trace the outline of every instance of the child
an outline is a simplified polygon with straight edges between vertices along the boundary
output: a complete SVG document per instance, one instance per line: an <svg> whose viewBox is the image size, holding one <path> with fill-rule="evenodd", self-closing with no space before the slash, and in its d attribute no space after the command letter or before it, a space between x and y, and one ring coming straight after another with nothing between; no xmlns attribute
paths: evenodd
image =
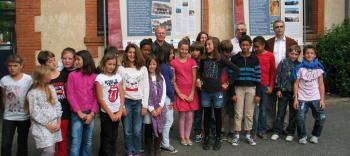
<svg viewBox="0 0 350 156"><path fill-rule="evenodd" d="M259 102L260 96L259 85L260 87L260 67L258 58L250 52L252 41L250 37L246 35L242 35L239 41L240 47L242 51L235 55L231 58L231 62L235 64L240 68L240 72L237 78L231 88L231 91L233 95L232 100L234 104L234 127L235 133L231 141L233 146L238 146L240 141L240 134L242 126L242 120L244 120L243 128L245 132L245 140L252 146L256 145L255 140L251 137L251 132L253 125L253 117L255 106L255 104Z"/></svg>
<svg viewBox="0 0 350 156"><path fill-rule="evenodd" d="M75 50L72 48L68 47L64 49L61 54L61 58L63 66L63 67L62 71L65 72L69 73L74 70L75 66L74 68L74 63L75 59L74 58L75 54Z"/></svg>
<svg viewBox="0 0 350 156"><path fill-rule="evenodd" d="M158 48L163 51L161 52L157 52L157 57L159 64L161 74L163 75L166 86L166 90L165 109L166 109L165 116L165 122L163 128L161 146L161 150L171 153L175 153L179 152L170 144L170 139L169 135L171 126L172 126L173 120L173 107L175 95L174 94L174 88L173 81L174 75L171 69L169 64L171 60L173 60L174 56L173 47L171 47L170 51L163 50L162 48Z"/></svg>
<svg viewBox="0 0 350 156"><path fill-rule="evenodd" d="M274 87L275 75L275 59L273 53L265 50L266 41L262 36L258 36L253 39L253 42L256 56L259 60L260 67L261 73L261 84L260 91L261 99L260 104L258 109L259 111L258 121L257 122L256 111L254 114L253 129L254 133L258 136L263 139L267 139L266 130L267 132L267 112L267 106L269 103L269 97L272 92Z"/></svg>
<svg viewBox="0 0 350 156"><path fill-rule="evenodd" d="M104 55L108 53L111 53L116 55L117 57L117 66L121 66L123 57L123 55L122 51L119 51L118 48L114 46L109 46L111 47L107 47L104 51Z"/></svg>
<svg viewBox="0 0 350 156"><path fill-rule="evenodd" d="M193 144L190 139L190 135L192 127L193 121L193 111L198 110L198 100L197 93L195 88L195 84L197 72L197 66L196 61L188 57L189 48L189 44L187 40L181 40L178 45L179 55L180 56L171 61L171 66L175 73L174 78L174 86L176 94L174 104L174 109L179 112L179 130L180 134L181 144L186 146L189 145L189 146Z"/></svg>
<svg viewBox="0 0 350 156"><path fill-rule="evenodd" d="M51 71L50 76L51 80L50 83L54 88L56 92L57 96L58 99L61 105L63 113L62 114L61 119L61 123L62 141L58 143L58 155L62 156L66 156L67 154L67 140L68 138L67 133L68 129L69 119L70 110L67 98L66 97L66 84L68 76L67 68L63 68L62 72L60 72L57 68L56 59L55 61L55 56L52 52L48 51L40 51L37 57L37 59L40 65L49 67ZM67 62L66 61L62 64L67 67Z"/></svg>
<svg viewBox="0 0 350 156"><path fill-rule="evenodd" d="M55 152L55 144L60 141L62 141L61 130L60 128L62 111L61 106L56 93L54 87L50 85L51 77L51 71L50 67L46 66L40 66L34 71L33 76L33 83L32 87L27 96L29 104L29 110L32 123L32 134L34 138L37 147L40 151L42 156L53 156Z"/></svg>
<svg viewBox="0 0 350 156"><path fill-rule="evenodd" d="M202 125L203 111L203 110L200 104L200 101L198 101L199 103L199 107L200 107L196 112L195 110L194 119L194 134L195 132L194 141L197 142L201 142L203 137L202 133L203 133ZM195 60L197 64L197 66L199 66L200 60L201 55L204 53L204 46L199 42L195 41L190 47L191 58ZM198 98L200 99L200 90L201 89L197 88L198 96L199 96ZM196 82L200 83L200 79L197 79ZM205 35L204 33L203 35Z"/></svg>
<svg viewBox="0 0 350 156"><path fill-rule="evenodd" d="M148 109L149 113L145 116L144 120L145 124L145 139L146 155L151 155L152 135L153 130L153 138L154 156L160 156L160 147L162 135L163 130L165 122L165 117L167 109L164 108L166 97L166 84L164 78L161 73L155 56L150 54L146 63L148 68L149 74L149 102Z"/></svg>
<svg viewBox="0 0 350 156"><path fill-rule="evenodd" d="M298 45L294 45L289 48L288 58L282 60L279 64L277 68L275 84L275 88L277 89L278 105L278 110L276 119L276 123L274 129L274 133L271 137L272 140L277 140L279 137L283 132L284 118L286 113L287 105L289 108L289 124L287 128L287 134L286 141L291 141L294 139L294 135L296 127L295 116L296 112L294 108L293 107L293 82L291 78L293 70L296 65L300 64L301 63L297 60L300 54L301 50L299 46Z"/></svg>
<svg viewBox="0 0 350 156"><path fill-rule="evenodd" d="M125 90L125 106L128 113L123 119L123 125L125 136L125 146L127 155L140 155L141 140L142 136L141 130L142 124L142 117L147 113L149 94L149 81L147 68L144 66L145 62L143 58L140 50L136 44L130 44L126 47L123 59L123 65L118 68L118 72L122 75L123 83L123 87Z"/></svg>
<svg viewBox="0 0 350 156"><path fill-rule="evenodd" d="M100 118L101 122L100 143L99 156L109 156L116 155L116 145L118 134L118 126L121 119L123 113L124 97L124 91L122 85L122 80L121 75L117 73L117 57L115 53L106 53L100 62L99 67L101 72L96 78L95 82L97 99L101 107Z"/></svg>
<svg viewBox="0 0 350 156"><path fill-rule="evenodd" d="M145 60L147 60L149 56L152 52L152 45L153 43L151 38L147 39L143 39L140 43L140 49Z"/></svg>
<svg viewBox="0 0 350 156"><path fill-rule="evenodd" d="M204 127L205 135L203 145L204 150L209 150L209 132L210 122L212 115L212 106L214 109L214 113L216 124L216 135L215 142L213 148L215 150L219 150L221 147L221 138L222 116L221 112L223 105L223 92L221 86L221 74L224 67L227 67L234 70L234 74L229 82L232 83L234 79L239 72L239 68L226 59L222 57L219 52L219 46L220 42L218 38L214 37L209 37L206 42L206 47L205 45L206 50L201 59L199 70L200 75L199 76L202 82L201 91L201 103L204 110Z"/></svg>
<svg viewBox="0 0 350 156"><path fill-rule="evenodd" d="M75 58L75 65L77 69L69 74L67 82L67 98L69 102L71 109L71 127L72 131L70 133L71 137L70 156L91 155L92 149L92 143L93 131L95 120L94 116L98 110L98 106L97 101L95 90L95 85L96 74L94 73L96 69L95 64L91 55L87 50L83 50L76 53Z"/></svg>
<svg viewBox="0 0 350 156"><path fill-rule="evenodd" d="M326 117L325 108L325 94L324 79L323 75L325 72L323 65L318 61L315 47L311 45L306 45L303 50L303 54L304 58L301 64L295 67L293 74L293 79L295 79L294 86L294 107L297 111L296 117L297 119L297 126L299 141L302 145L307 143L306 127L305 121L309 106L312 110L312 114L315 120L315 123L313 128L312 135L309 141L316 144L321 134Z"/></svg>
<svg viewBox="0 0 350 156"><path fill-rule="evenodd" d="M3 114L2 128L1 151L1 155L5 156L11 156L13 138L17 128L17 138L18 142L17 153L16 155L27 156L28 154L28 149L27 142L30 125L28 110L25 109L25 98L27 93L29 89L32 84L32 77L22 72L23 66L23 60L20 56L16 55L12 55L7 58L6 64L9 72L9 75L4 76L0 81L1 93L1 99L5 107Z"/></svg>
<svg viewBox="0 0 350 156"><path fill-rule="evenodd" d="M226 136L224 134L224 130L225 126L226 125L222 124L222 140L226 140L229 142L233 141L230 139L233 137L234 131L233 132L234 126L234 110L232 101L230 97L232 96L232 95L229 89L233 85L229 85L228 81L232 76L233 72L232 70L227 68L228 67L224 67L221 74L221 80L222 88L224 92L224 102L225 112L223 115L223 123L225 123L224 120L226 115L228 118L228 127L229 129ZM232 42L229 40L224 40L220 42L220 51L222 55L222 57L230 61L231 60L233 47Z"/></svg>

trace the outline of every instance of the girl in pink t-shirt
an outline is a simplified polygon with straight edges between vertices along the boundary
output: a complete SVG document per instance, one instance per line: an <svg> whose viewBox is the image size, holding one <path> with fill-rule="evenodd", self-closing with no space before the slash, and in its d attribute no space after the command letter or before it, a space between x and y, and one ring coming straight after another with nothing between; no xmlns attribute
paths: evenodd
<svg viewBox="0 0 350 156"><path fill-rule="evenodd" d="M318 143L318 138L320 137L326 117L325 110L325 89L323 80L324 68L322 64L318 60L316 57L316 47L309 45L305 45L303 52L304 58L301 64L297 66L293 72L293 78L295 79L294 86L294 107L297 111L297 126L299 141L302 145L307 143L307 138L305 122L309 106L311 108L315 123L313 128L312 135L309 141L312 143Z"/></svg>
<svg viewBox="0 0 350 156"><path fill-rule="evenodd" d="M181 40L178 45L179 57L171 61L171 66L174 71L174 85L176 96L175 94L174 109L179 112L179 127L181 143L183 145L192 145L192 141L190 139L190 135L192 127L193 117L193 112L199 108L198 103L198 99L195 87L196 76L197 70L197 65L195 61L188 56L189 48L189 44L187 40Z"/></svg>

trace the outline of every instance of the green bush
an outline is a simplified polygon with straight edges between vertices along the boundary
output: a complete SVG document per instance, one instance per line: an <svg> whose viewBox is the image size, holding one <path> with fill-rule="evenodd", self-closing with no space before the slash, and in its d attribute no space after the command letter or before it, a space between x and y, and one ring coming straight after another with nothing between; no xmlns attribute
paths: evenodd
<svg viewBox="0 0 350 156"><path fill-rule="evenodd" d="M320 60L325 66L327 74L325 80L327 92L338 94L342 96L350 96L350 21L347 20L342 24L334 27L326 33L323 37L318 39L316 45L318 53L318 56Z"/></svg>

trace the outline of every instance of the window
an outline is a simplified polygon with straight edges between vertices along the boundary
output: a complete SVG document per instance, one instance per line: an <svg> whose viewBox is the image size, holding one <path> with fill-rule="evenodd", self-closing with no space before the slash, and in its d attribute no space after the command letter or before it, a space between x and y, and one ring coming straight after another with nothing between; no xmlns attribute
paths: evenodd
<svg viewBox="0 0 350 156"><path fill-rule="evenodd" d="M309 42L313 42L324 33L324 0L316 0L318 1L312 0L304 0L304 6L305 4L304 10L305 16L304 23L305 21L306 41Z"/></svg>
<svg viewBox="0 0 350 156"><path fill-rule="evenodd" d="M104 27L103 12L104 8L103 10L103 2L104 0L99 0L97 0L97 35L99 36L103 36L104 34ZM104 1L106 1L106 13L107 19L108 19L107 3L108 0L106 0ZM106 27L108 27L108 23L107 23L106 24ZM107 20L107 22L109 21ZM108 33L107 31L106 33ZM108 31L108 28L107 29Z"/></svg>
<svg viewBox="0 0 350 156"><path fill-rule="evenodd" d="M11 54L15 53L15 25L15 4L14 0L0 0L0 62L4 62L7 58ZM6 74L7 74L7 68L4 63L0 64L0 77L1 77Z"/></svg>

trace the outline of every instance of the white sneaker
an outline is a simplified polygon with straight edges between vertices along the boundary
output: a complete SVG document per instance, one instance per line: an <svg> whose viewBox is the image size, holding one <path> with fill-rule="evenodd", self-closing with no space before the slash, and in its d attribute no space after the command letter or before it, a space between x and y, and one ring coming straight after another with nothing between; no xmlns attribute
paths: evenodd
<svg viewBox="0 0 350 156"><path fill-rule="evenodd" d="M249 145L255 146L256 144L256 142L250 137L252 136L246 136L246 141L247 141Z"/></svg>
<svg viewBox="0 0 350 156"><path fill-rule="evenodd" d="M294 137L295 136L287 135L288 136L284 139L289 142L293 141Z"/></svg>
<svg viewBox="0 0 350 156"><path fill-rule="evenodd" d="M318 137L314 136L313 136L310 138L310 142L316 144L318 143Z"/></svg>
<svg viewBox="0 0 350 156"><path fill-rule="evenodd" d="M304 137L300 139L299 138L299 143L302 144L307 144L307 137L306 136Z"/></svg>
<svg viewBox="0 0 350 156"><path fill-rule="evenodd" d="M279 135L278 134L274 134L271 136L271 140L278 140L279 139Z"/></svg>

